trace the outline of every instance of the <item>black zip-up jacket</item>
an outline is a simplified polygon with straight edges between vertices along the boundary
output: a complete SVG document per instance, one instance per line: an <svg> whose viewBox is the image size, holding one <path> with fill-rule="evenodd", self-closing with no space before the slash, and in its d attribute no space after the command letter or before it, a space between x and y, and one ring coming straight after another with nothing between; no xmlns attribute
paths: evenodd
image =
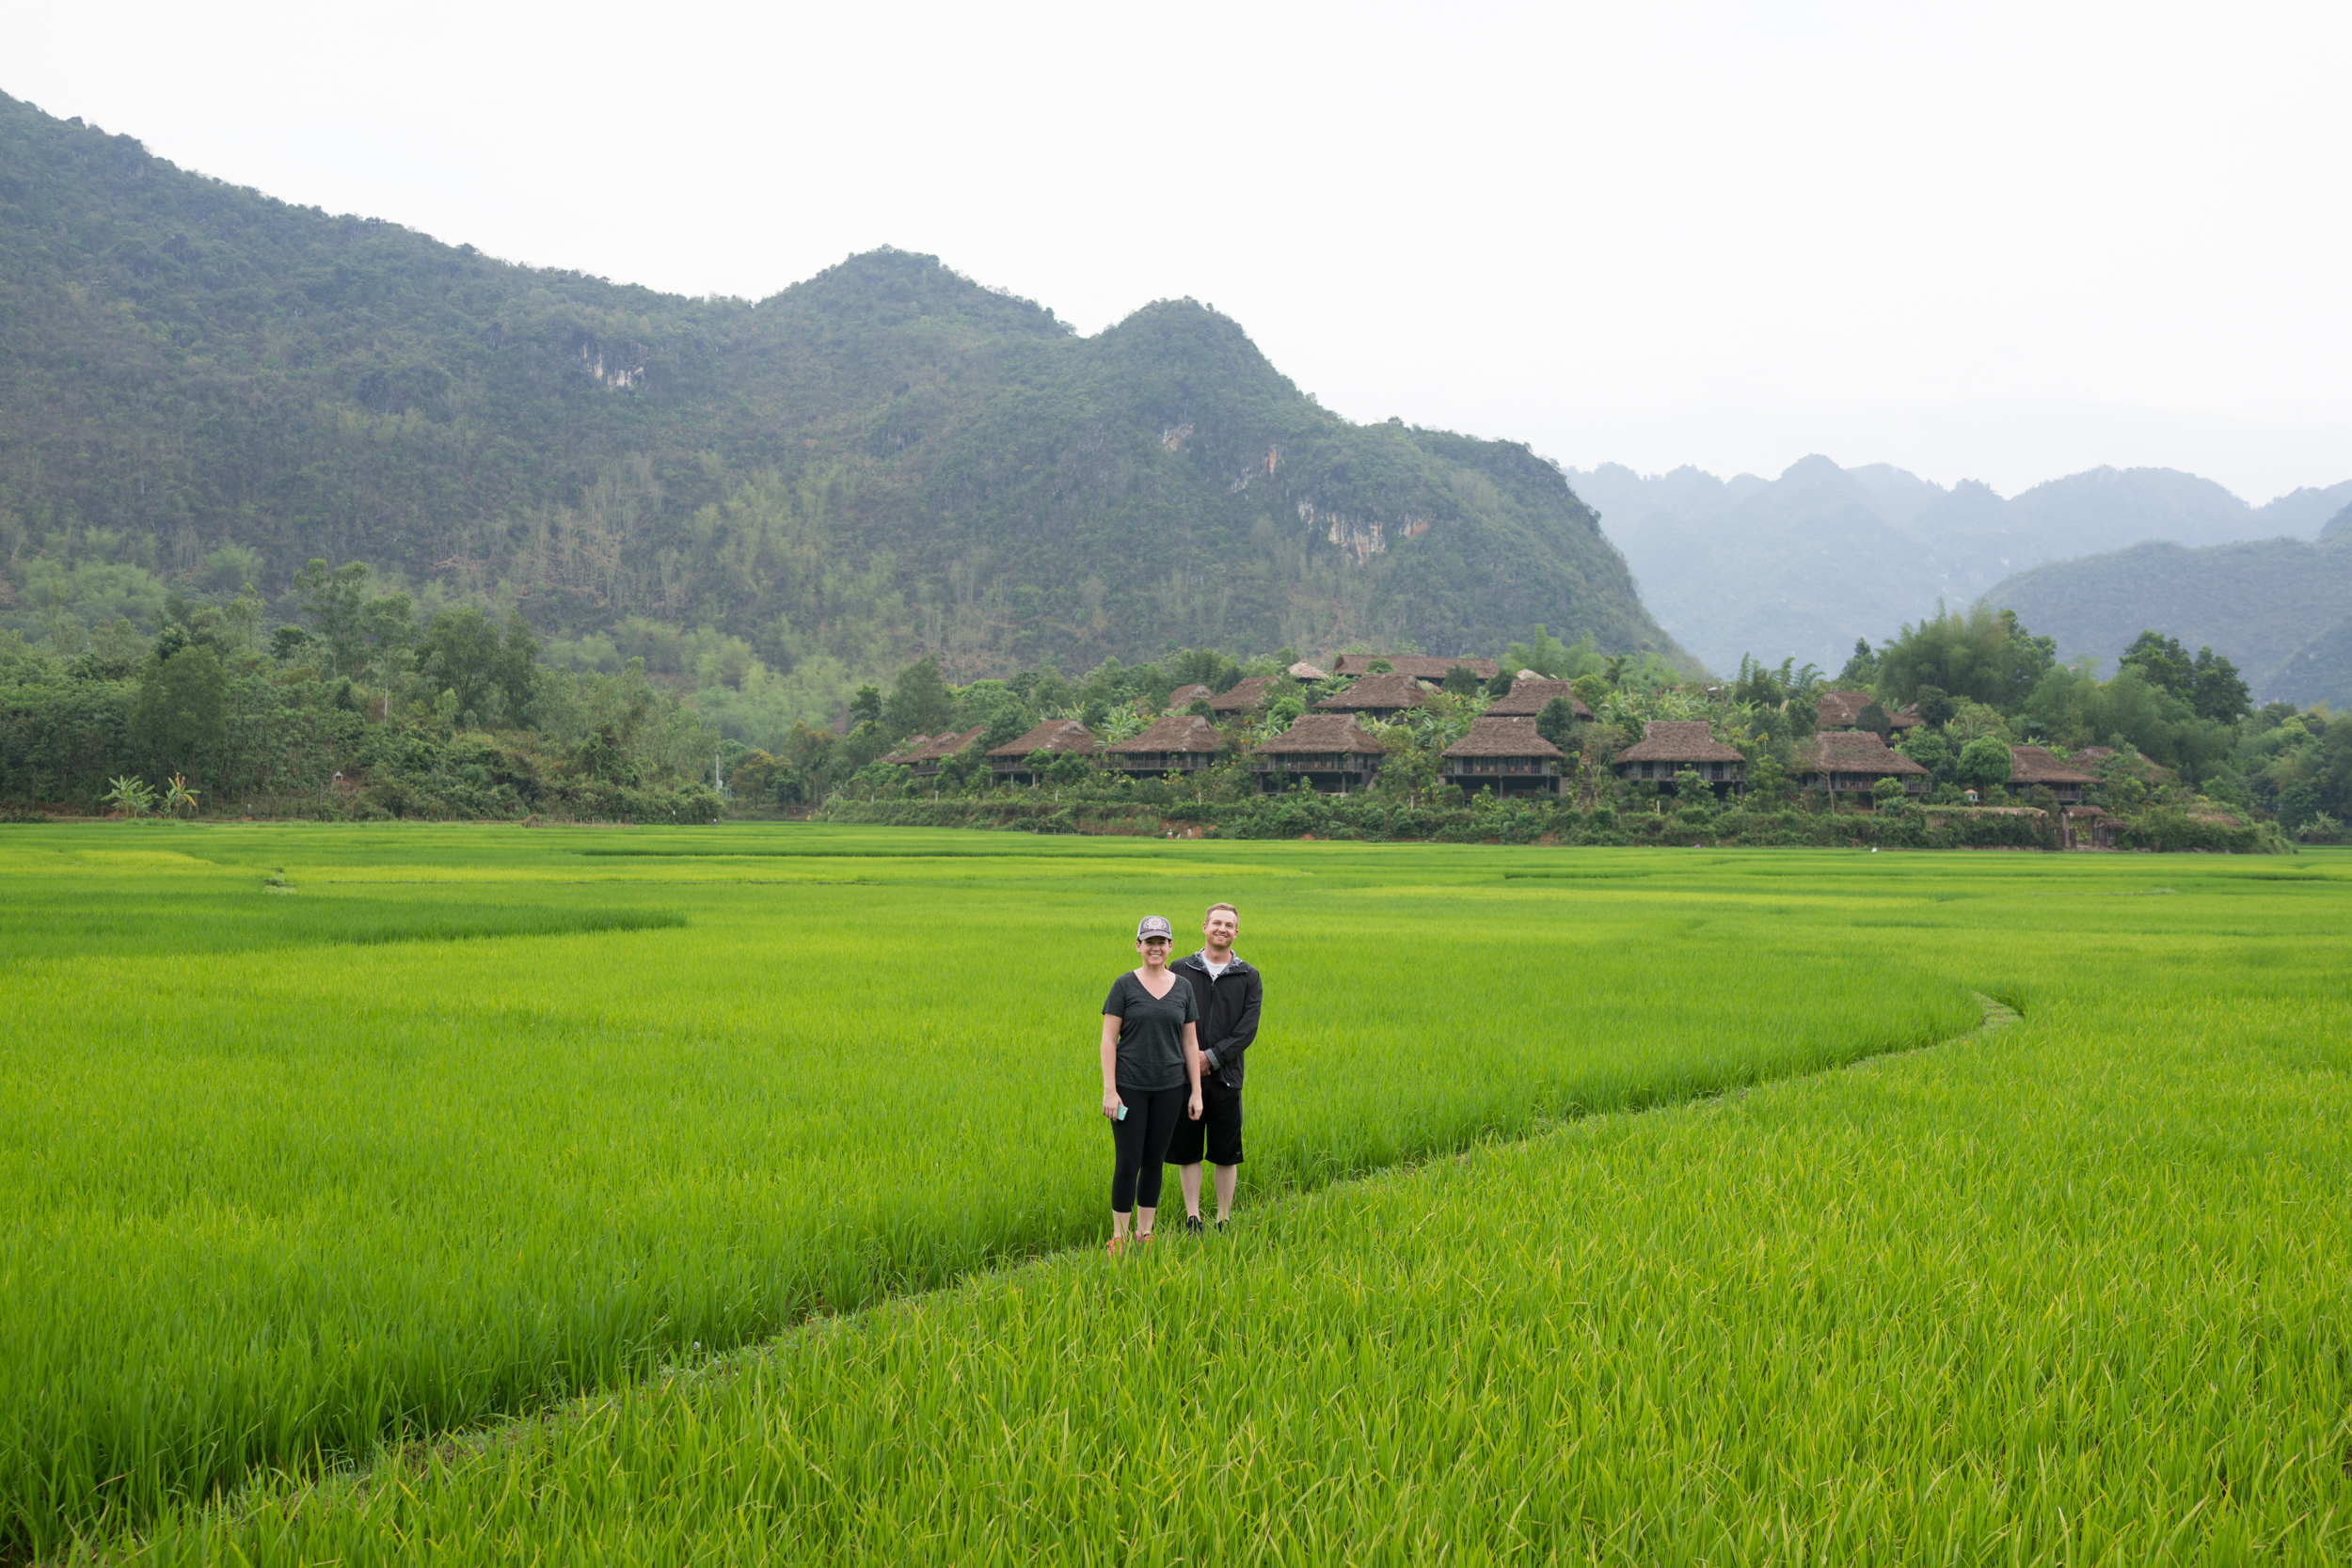
<svg viewBox="0 0 2352 1568"><path fill-rule="evenodd" d="M1246 1052L1258 1031L1262 996L1260 973L1236 956L1220 977L1212 977L1198 953L1178 959L1170 966L1193 987L1200 1016L1197 1037L1206 1057L1205 1080L1238 1090L1243 1085Z"/></svg>

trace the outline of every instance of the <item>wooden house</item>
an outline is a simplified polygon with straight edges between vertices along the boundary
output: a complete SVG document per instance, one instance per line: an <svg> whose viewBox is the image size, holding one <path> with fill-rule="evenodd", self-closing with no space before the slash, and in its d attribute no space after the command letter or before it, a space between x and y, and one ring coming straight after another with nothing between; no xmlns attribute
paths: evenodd
<svg viewBox="0 0 2352 1568"><path fill-rule="evenodd" d="M1858 724L1861 713L1878 700L1866 691L1834 690L1822 694L1816 702L1817 731L1852 731ZM1898 733L1918 726L1921 721L1914 709L1894 710L1882 707L1887 713L1892 730Z"/></svg>
<svg viewBox="0 0 2352 1568"><path fill-rule="evenodd" d="M1048 720L1014 740L987 753L997 781L1030 785L1038 781L1028 759L1041 752L1055 757L1066 754L1094 756L1102 750L1099 743L1079 721L1073 720Z"/></svg>
<svg viewBox="0 0 2352 1568"><path fill-rule="evenodd" d="M2011 745L2009 750L2011 754L2010 786L2012 791L2039 786L2048 788L2061 805L2081 804L2085 788L2098 782L2090 774L2062 762L2043 747Z"/></svg>
<svg viewBox="0 0 2352 1568"><path fill-rule="evenodd" d="M1105 763L1115 770L1134 776L1153 777L1173 773L1186 775L1213 765L1227 742L1210 721L1198 715L1179 712L1168 714L1130 739L1103 748Z"/></svg>
<svg viewBox="0 0 2352 1568"><path fill-rule="evenodd" d="M1815 736L1804 752L1798 780L1803 786L1824 789L1834 802L1839 794L1872 796L1880 780L1890 777L1901 779L1906 795L1926 795L1931 784L1930 770L1912 759L1887 748L1876 732L1866 730L1822 732Z"/></svg>
<svg viewBox="0 0 2352 1568"><path fill-rule="evenodd" d="M902 755L889 759L911 765L916 778L932 778L938 775L945 761L960 752L985 733L986 725L981 723L961 733L944 733L910 755Z"/></svg>
<svg viewBox="0 0 2352 1568"><path fill-rule="evenodd" d="M1353 713L1347 714L1308 714L1295 721L1283 734L1258 743L1251 751L1248 764L1267 792L1279 791L1302 779L1319 792L1343 795L1368 786L1376 776L1385 752L1377 741L1359 727Z"/></svg>
<svg viewBox="0 0 2352 1568"><path fill-rule="evenodd" d="M1454 667L1468 667L1482 682L1492 680L1500 671L1496 661L1488 658L1370 654L1346 654L1339 657L1331 673L1343 676L1361 676L1373 673L1372 667L1376 662L1387 662L1394 673L1435 683L1442 682Z"/></svg>
<svg viewBox="0 0 2352 1568"><path fill-rule="evenodd" d="M1363 676L1339 694L1317 703L1314 706L1321 712L1360 715L1363 719L1387 721L1426 702L1428 693L1416 678L1400 673Z"/></svg>
<svg viewBox="0 0 2352 1568"><path fill-rule="evenodd" d="M1677 773L1687 768L1695 771L1719 798L1744 791L1744 756L1735 749L1713 738L1709 725L1704 721L1646 721L1642 739L1619 752L1613 768L1619 780L1654 782L1673 791Z"/></svg>
<svg viewBox="0 0 2352 1568"><path fill-rule="evenodd" d="M1560 794L1564 753L1537 733L1534 717L1495 717L1491 715L1475 718L1468 735L1442 752L1442 779L1468 791L1486 790L1499 796Z"/></svg>
<svg viewBox="0 0 2352 1568"><path fill-rule="evenodd" d="M1224 692L1211 697L1210 704L1213 711L1222 719L1261 710L1267 705L1267 694L1276 677L1247 677Z"/></svg>
<svg viewBox="0 0 2352 1568"><path fill-rule="evenodd" d="M1594 716L1589 706L1574 694L1569 681L1522 677L1515 680L1508 693L1490 704L1485 711L1488 717L1539 717L1553 700L1565 699L1570 703L1575 716L1579 721L1591 721Z"/></svg>
<svg viewBox="0 0 2352 1568"><path fill-rule="evenodd" d="M876 760L886 765L913 767L917 759L931 744L933 737L925 734L917 734L908 737L893 750Z"/></svg>

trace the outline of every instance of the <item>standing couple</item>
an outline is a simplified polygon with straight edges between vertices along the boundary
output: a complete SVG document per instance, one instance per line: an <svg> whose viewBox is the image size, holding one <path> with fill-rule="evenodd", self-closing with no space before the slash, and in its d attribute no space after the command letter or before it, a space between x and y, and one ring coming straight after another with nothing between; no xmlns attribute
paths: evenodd
<svg viewBox="0 0 2352 1568"><path fill-rule="evenodd" d="M1241 1096L1245 1053L1257 1033L1262 992L1259 974L1232 952L1239 918L1232 905L1218 902L1205 911L1202 950L1171 964L1172 929L1166 917L1147 916L1136 930L1141 966L1118 977L1104 1004L1100 1053L1103 1081L1102 1112L1111 1124L1115 1144L1110 1250L1115 1254L1129 1244L1131 1219L1137 1243L1151 1241L1166 1163L1178 1164L1188 1232L1200 1232L1200 1168L1204 1154L1213 1167L1218 1229L1229 1218L1243 1153Z"/></svg>

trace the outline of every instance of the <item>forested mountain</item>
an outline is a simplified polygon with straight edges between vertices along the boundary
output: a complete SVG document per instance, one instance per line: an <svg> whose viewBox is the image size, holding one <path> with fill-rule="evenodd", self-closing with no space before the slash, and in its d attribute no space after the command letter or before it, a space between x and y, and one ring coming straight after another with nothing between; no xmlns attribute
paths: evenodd
<svg viewBox="0 0 2352 1568"><path fill-rule="evenodd" d="M2158 630L2192 648L2209 645L2241 666L2258 700L2352 706L2352 506L2346 506L2322 531L2317 544L2288 537L2191 548L2161 543L2042 565L1998 583L1992 595L2033 627L2056 639L2062 658L2087 654L2111 660L2142 630Z"/></svg>
<svg viewBox="0 0 2352 1568"><path fill-rule="evenodd" d="M522 608L563 660L603 669L642 654L655 674L725 689L724 707L753 728L836 714L850 688L928 652L959 679L1052 660L1073 670L1182 645L1324 651L1358 641L1488 654L1538 621L1613 651L1670 650L1618 555L1556 467L1518 444L1336 418L1273 368L1236 324L1189 301L1154 303L1095 338L1079 338L1041 306L977 286L931 258L885 249L858 257L764 301L682 298L573 273L519 267L374 219L330 215L177 169L133 140L0 99L0 623L59 641L122 615L151 630L167 588L229 596L248 581L279 604L307 560L364 561L431 608L456 599Z"/></svg>
<svg viewBox="0 0 2352 1568"><path fill-rule="evenodd" d="M1725 482L1691 467L1648 477L1613 464L1568 474L1572 485L1601 513L1604 529L1626 553L1649 607L1670 632L1713 669L1728 670L1746 653L1837 668L1857 638L1884 636L1895 622L1931 613L1937 600L1965 606L2019 571L2051 561L2162 540L2193 546L2283 535L2307 540L2352 499L2352 480L2323 489L2301 489L2255 509L2211 481L2169 469L2097 469L2045 483L2007 500L1979 482L1963 481L1947 489L1884 464L1846 469L1819 455L1801 460L1774 481L1743 474ZM2090 649L2111 659L2148 621L2136 622L2113 645ZM2027 624L2068 636L2019 604Z"/></svg>

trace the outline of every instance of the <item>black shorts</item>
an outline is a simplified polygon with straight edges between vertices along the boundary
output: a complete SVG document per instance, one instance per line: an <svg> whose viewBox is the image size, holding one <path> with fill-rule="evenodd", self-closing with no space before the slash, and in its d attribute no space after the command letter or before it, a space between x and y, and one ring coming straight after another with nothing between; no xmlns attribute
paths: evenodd
<svg viewBox="0 0 2352 1568"><path fill-rule="evenodd" d="M1243 1162L1242 1091L1237 1087L1226 1087L1205 1080L1202 1085L1203 1115L1197 1122L1188 1117L1178 1121L1166 1156L1167 1162L1183 1165L1201 1164L1204 1154L1209 1163L1220 1165L1237 1165Z"/></svg>

